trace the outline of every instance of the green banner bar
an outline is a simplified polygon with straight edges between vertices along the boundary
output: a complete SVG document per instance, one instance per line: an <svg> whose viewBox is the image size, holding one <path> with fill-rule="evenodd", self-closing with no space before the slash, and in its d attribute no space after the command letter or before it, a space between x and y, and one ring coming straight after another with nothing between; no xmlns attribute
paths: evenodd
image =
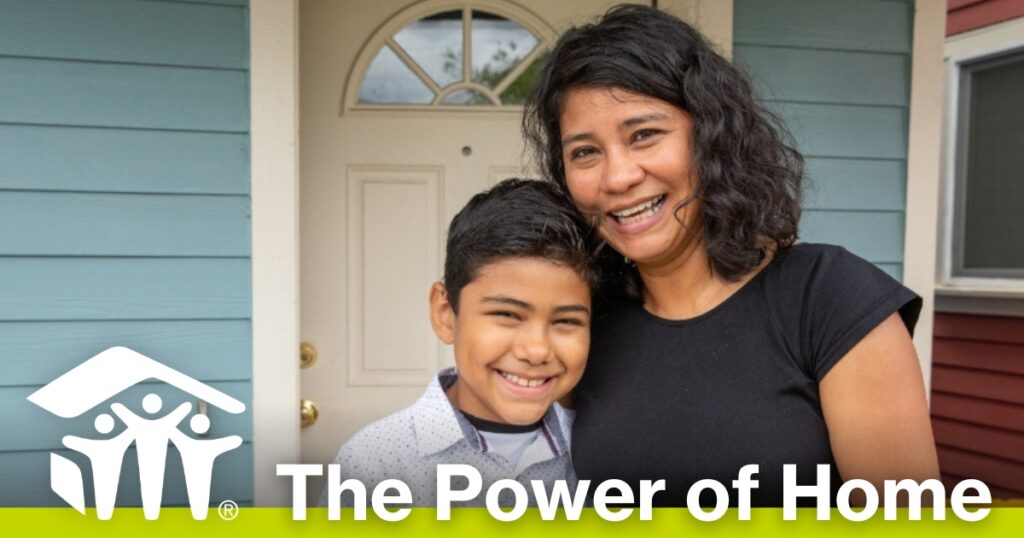
<svg viewBox="0 0 1024 538"><path fill-rule="evenodd" d="M447 538L520 538L551 533L552 537L584 535L588 538L642 536L646 538L696 536L701 538L770 536L830 538L897 537L1020 537L1024 531L1024 508L994 508L986 518L976 523L963 522L947 511L946 521L933 521L930 509L922 511L922 521L907 521L907 510L901 510L897 521L885 521L881 514L865 522L848 522L834 509L830 521L816 521L814 509L800 509L796 521L784 521L782 509L753 509L750 521L737 521L737 511L731 509L720 521L699 522L685 509L655 509L651 521L640 521L637 515L621 522L604 521L592 510L585 510L578 521L568 521L561 517L545 522L536 510L530 510L519 520L507 523L495 520L485 509L453 509L451 521L437 521L434 509L414 509L406 519L398 522L388 522L377 519L369 509L366 521L352 521L350 510L343 510L339 521L328 521L326 509L308 509L307 520L293 521L291 508L242 508L224 516L212 507L206 521L194 521L188 508L163 508L157 521L147 521L139 508L117 508L109 521L99 521L91 508L84 516L68 508L0 508L0 520L4 536L57 536L75 538L86 536L149 538L193 538L203 536L229 537L286 536L347 538L380 536L390 538L436 536Z"/></svg>

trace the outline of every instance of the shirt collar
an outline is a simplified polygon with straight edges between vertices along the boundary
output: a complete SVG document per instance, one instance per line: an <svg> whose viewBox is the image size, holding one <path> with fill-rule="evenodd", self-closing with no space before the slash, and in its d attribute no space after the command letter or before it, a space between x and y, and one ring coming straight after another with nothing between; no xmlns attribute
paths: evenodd
<svg viewBox="0 0 1024 538"><path fill-rule="evenodd" d="M458 377L454 366L442 370L430 381L425 392L414 406L413 420L416 437L417 451L421 457L430 456L446 449L463 440L476 451L485 452L485 446L478 431L453 407L446 394L446 390L452 386ZM569 449L568 430L571 426L572 412L565 409L556 403L547 412L542 422L542 429L540 437L546 439L557 456L565 455Z"/></svg>

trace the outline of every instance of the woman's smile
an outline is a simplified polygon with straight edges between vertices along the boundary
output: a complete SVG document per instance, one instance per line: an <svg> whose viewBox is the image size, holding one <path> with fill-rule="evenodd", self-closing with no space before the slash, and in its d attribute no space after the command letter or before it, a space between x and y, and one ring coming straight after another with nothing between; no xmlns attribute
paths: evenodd
<svg viewBox="0 0 1024 538"><path fill-rule="evenodd" d="M613 220L620 232L624 234L639 233L648 229L661 217L667 196L663 194L619 210L613 210L608 213L609 217Z"/></svg>

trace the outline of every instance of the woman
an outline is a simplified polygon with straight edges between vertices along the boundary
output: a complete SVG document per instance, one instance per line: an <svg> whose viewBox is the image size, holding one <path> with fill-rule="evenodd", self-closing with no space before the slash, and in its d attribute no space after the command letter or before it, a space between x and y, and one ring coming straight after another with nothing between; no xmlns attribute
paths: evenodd
<svg viewBox="0 0 1024 538"><path fill-rule="evenodd" d="M762 506L782 506L783 464L796 464L799 485L819 483L815 464L830 464L833 495L843 480L868 479L880 492L885 479L937 479L938 468L921 374L910 335L920 309L920 299L877 268L836 246L796 244L803 162L775 117L755 102L748 80L684 22L649 7L620 5L594 24L568 30L559 40L527 106L524 130L549 175L596 225L607 246L602 263L609 271L615 298L606 301L603 315L594 320L590 362L576 393L577 419L573 434L573 462L581 479L667 479L667 491L654 496L657 505L684 505L688 488L699 479L712 478L729 487L744 464L760 465L752 502Z"/></svg>

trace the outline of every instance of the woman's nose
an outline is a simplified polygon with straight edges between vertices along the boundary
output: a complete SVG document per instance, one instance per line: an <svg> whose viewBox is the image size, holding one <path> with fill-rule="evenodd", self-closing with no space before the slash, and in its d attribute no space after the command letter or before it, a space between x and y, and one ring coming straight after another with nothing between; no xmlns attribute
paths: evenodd
<svg viewBox="0 0 1024 538"><path fill-rule="evenodd" d="M604 187L607 192L618 193L626 192L644 180L646 173L642 167L638 164L626 150L609 152L606 163L604 182Z"/></svg>

